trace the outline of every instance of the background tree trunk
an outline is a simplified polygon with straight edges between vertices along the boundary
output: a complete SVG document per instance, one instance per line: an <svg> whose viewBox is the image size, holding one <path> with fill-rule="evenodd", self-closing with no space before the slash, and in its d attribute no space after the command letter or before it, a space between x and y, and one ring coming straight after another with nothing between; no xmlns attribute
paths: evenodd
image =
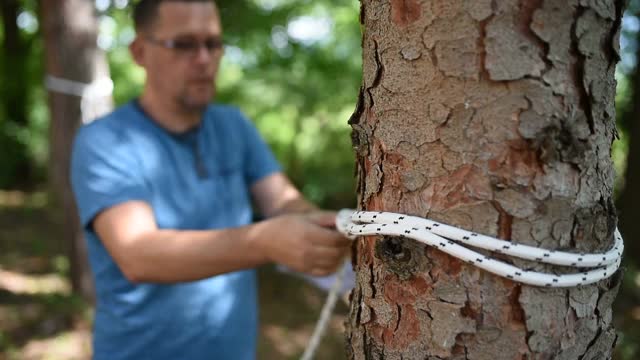
<svg viewBox="0 0 640 360"><path fill-rule="evenodd" d="M77 128L82 122L83 114L98 108L103 111L109 108L112 98L94 99L82 108L82 98L76 96L49 91L49 104L51 117L50 128L50 174L52 194L58 209L62 210L63 218L64 240L68 246L68 252L71 268L71 279L74 291L90 298L93 298L93 287L86 256L85 244L83 240L69 179L70 156L73 137ZM97 46L97 33L98 25L93 1L79 0L41 0L40 5L41 20L45 42L46 70L47 74L82 83L91 83L96 79L109 76L108 66L104 54Z"/></svg>
<svg viewBox="0 0 640 360"><path fill-rule="evenodd" d="M535 246L586 252L607 250L612 243L616 217L612 199L613 171L609 150L615 135L614 72L618 57L618 40L623 1L466 0L362 0L364 78L358 107L351 121L358 165L360 209L400 212L434 219L469 230ZM358 280L352 298L348 330L349 358L360 359L609 359L616 341L611 308L621 276L588 286L565 289L540 288L521 285L479 270L443 253L410 240L368 237L358 239L354 262ZM551 272L546 266L514 260L515 265Z"/></svg>

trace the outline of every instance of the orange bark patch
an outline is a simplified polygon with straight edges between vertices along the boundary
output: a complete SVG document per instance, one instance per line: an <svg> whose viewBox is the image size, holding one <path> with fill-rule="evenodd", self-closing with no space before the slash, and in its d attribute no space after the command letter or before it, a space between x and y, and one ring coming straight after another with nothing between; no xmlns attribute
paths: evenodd
<svg viewBox="0 0 640 360"><path fill-rule="evenodd" d="M418 20L421 16L421 12L420 3L416 0L391 0L391 5L392 19L395 24L404 27Z"/></svg>
<svg viewBox="0 0 640 360"><path fill-rule="evenodd" d="M388 276L385 280L384 289L384 296L388 303L395 304L409 304L415 302L415 291L407 286L406 282L400 282L396 277L392 276Z"/></svg>
<svg viewBox="0 0 640 360"><path fill-rule="evenodd" d="M384 193L384 197L382 199L382 209L385 209L385 211L397 211L398 207L399 201L403 195L403 191L398 188L393 188L391 184L390 186L384 186L382 192ZM388 181L391 183L391 180Z"/></svg>
<svg viewBox="0 0 640 360"><path fill-rule="evenodd" d="M405 157L401 154L393 152L387 152L385 155L385 159L387 163L392 164L401 165L405 165L406 161Z"/></svg>
<svg viewBox="0 0 640 360"><path fill-rule="evenodd" d="M401 306L399 323L398 324L397 329L386 329L383 335L386 346L393 349L405 348L413 342L420 334L420 329L419 327L420 321L417 316L416 311L411 305L405 305Z"/></svg>
<svg viewBox="0 0 640 360"><path fill-rule="evenodd" d="M463 317L473 319L479 322L481 318L481 313L479 308L477 308L478 304L472 304L472 302L468 301L464 304L466 305L460 309L461 314Z"/></svg>
<svg viewBox="0 0 640 360"><path fill-rule="evenodd" d="M385 185L388 185L395 189L402 189L403 187L402 174L406 173L412 166L411 162L407 158L401 154L394 152L386 152L384 155L384 159L383 163L385 171L384 172Z"/></svg>
<svg viewBox="0 0 640 360"><path fill-rule="evenodd" d="M424 278L420 276L416 276L407 281L399 281L395 275L389 275L385 278L383 294L388 303L397 304L411 304L415 303L417 297L421 296L430 291L432 287L432 283L429 282Z"/></svg>
<svg viewBox="0 0 640 360"><path fill-rule="evenodd" d="M500 175L502 178L513 180L516 184L527 185L533 180L537 173L541 171L541 166L536 151L528 146L525 141L520 140L516 140L509 143L509 147L505 148L503 152L488 162L489 168L492 174Z"/></svg>
<svg viewBox="0 0 640 360"><path fill-rule="evenodd" d="M363 264L370 265L374 261L375 253L376 236L363 236L363 247L359 251L360 255L360 259Z"/></svg>
<svg viewBox="0 0 640 360"><path fill-rule="evenodd" d="M478 201L491 199L492 195L491 186L488 179L476 168L470 165L465 165L453 172L447 176L443 176L436 179L422 192L422 199L428 204L430 209L436 211L443 211L458 206L466 204L474 203Z"/></svg>
<svg viewBox="0 0 640 360"><path fill-rule="evenodd" d="M464 262L444 252L437 249L431 248L427 248L428 255L433 261L434 266L431 271L431 274L436 282L439 280L441 276L445 276L448 278L453 278L457 277L460 273L462 269Z"/></svg>
<svg viewBox="0 0 640 360"><path fill-rule="evenodd" d="M420 276L417 276L407 281L414 290L415 290L415 294L419 295L424 294L431 290L432 286L432 282L427 282L424 278Z"/></svg>
<svg viewBox="0 0 640 360"><path fill-rule="evenodd" d="M372 196L368 202L365 206L367 211L382 211L383 209L382 201L380 196Z"/></svg>
<svg viewBox="0 0 640 360"><path fill-rule="evenodd" d="M511 306L511 319L513 323L518 324L522 324L525 320L525 316L524 311L521 304L520 305L519 299L521 292L521 288L519 285L511 284L512 288L512 291L509 297L509 302Z"/></svg>
<svg viewBox="0 0 640 360"><path fill-rule="evenodd" d="M511 238L512 232L513 216L509 214L498 204L496 206L499 213L499 221L498 238L505 240L510 240Z"/></svg>

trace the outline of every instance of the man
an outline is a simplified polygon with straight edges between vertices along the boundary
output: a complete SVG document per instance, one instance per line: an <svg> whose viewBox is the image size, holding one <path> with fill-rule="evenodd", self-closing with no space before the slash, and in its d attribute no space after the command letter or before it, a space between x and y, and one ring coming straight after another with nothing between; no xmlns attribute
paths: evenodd
<svg viewBox="0 0 640 360"><path fill-rule="evenodd" d="M141 0L133 12L137 35L130 48L133 59L147 72L146 83L140 98L80 129L74 144L71 173L73 186L88 245L91 266L96 281L97 301L94 331L94 360L147 359L252 359L256 357L257 311L255 267L271 261L311 275L326 275L335 271L348 251L349 241L333 229L335 213L320 211L306 201L280 170L273 156L250 122L234 107L208 104L214 95L215 77L223 51L221 26L215 4L208 0ZM251 198L266 220L251 225Z"/></svg>

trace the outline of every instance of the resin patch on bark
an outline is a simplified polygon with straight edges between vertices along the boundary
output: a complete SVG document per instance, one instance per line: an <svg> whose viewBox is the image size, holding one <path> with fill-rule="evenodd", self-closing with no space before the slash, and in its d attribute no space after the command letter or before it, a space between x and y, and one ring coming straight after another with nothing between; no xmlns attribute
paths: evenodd
<svg viewBox="0 0 640 360"><path fill-rule="evenodd" d="M420 3L416 0L391 0L391 7L392 19L395 24L404 27L420 19L421 15L421 8Z"/></svg>

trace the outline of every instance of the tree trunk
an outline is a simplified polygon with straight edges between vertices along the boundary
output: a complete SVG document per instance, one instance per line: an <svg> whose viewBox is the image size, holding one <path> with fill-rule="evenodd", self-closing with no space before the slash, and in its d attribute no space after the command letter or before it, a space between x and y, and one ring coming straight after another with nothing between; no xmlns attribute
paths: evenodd
<svg viewBox="0 0 640 360"><path fill-rule="evenodd" d="M51 118L50 127L50 176L52 193L57 207L62 210L63 218L64 239L71 266L71 279L74 291L93 299L93 286L86 256L86 247L83 240L69 179L70 156L73 137L85 114L93 108L105 109L105 103L111 104L110 96L99 99L84 98L84 105L81 97L50 90L49 95L49 105ZM40 12L45 42L46 74L81 83L91 83L96 79L107 77L109 73L104 53L97 46L97 32L98 26L93 1L79 0L40 0Z"/></svg>
<svg viewBox="0 0 640 360"><path fill-rule="evenodd" d="M612 198L613 172L609 148L615 136L614 71L618 58L618 40L623 1L431 0L361 0L364 74L358 108L351 119L359 176L359 205L361 209L399 212L432 219L491 236L544 248L588 252L604 251L612 245L616 219ZM418 242L387 237L360 237L354 259L358 282L353 293L347 337L350 359L607 359L616 341L611 307L619 286L619 275L593 285L571 288L542 288L527 286L492 275ZM551 272L554 268L530 262L502 259L530 269Z"/></svg>

